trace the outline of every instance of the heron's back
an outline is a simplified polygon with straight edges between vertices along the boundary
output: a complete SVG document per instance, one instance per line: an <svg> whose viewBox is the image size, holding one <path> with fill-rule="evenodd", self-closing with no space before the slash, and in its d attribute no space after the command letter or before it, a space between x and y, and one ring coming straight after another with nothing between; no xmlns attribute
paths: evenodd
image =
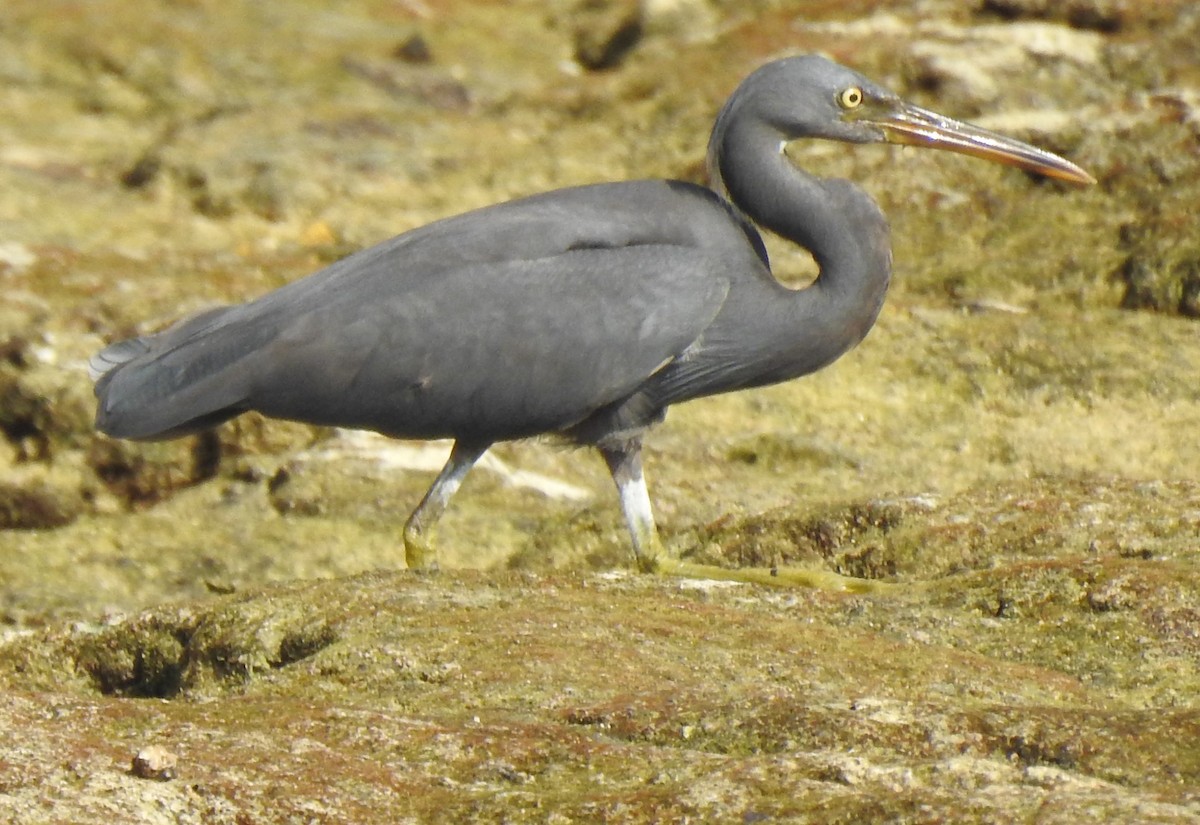
<svg viewBox="0 0 1200 825"><path fill-rule="evenodd" d="M761 243L712 192L686 184L647 181L567 189L508 203L431 224L354 255L247 304L212 310L155 335L115 343L95 357L98 428L114 436L139 439L168 438L195 432L252 408L270 416L318 424L371 429L398 436L505 439L567 429L599 408L622 399L695 342L726 300L731 270L761 265Z"/></svg>

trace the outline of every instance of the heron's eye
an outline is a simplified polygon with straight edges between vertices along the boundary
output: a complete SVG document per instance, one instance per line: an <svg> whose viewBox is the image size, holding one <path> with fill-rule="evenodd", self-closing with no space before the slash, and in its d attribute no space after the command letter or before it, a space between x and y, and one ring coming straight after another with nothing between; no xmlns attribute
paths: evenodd
<svg viewBox="0 0 1200 825"><path fill-rule="evenodd" d="M841 107L848 110L856 108L861 105L864 99L864 95L862 89L855 86L843 89L838 95L837 101Z"/></svg>

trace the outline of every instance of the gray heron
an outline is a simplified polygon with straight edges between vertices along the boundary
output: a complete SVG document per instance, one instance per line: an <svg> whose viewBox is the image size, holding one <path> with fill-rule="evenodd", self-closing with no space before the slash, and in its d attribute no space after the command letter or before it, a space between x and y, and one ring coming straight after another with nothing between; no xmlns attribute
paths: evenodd
<svg viewBox="0 0 1200 825"><path fill-rule="evenodd" d="M862 340L877 318L890 281L891 257L887 220L872 199L851 181L814 177L794 165L782 151L794 139L811 138L862 144L886 142L948 150L1014 166L1075 184L1094 183L1087 171L1048 151L911 105L859 73L810 54L772 61L747 76L719 112L707 149L712 188L675 180L641 180L564 188L483 208L408 231L244 304L211 309L154 334L113 343L93 358L98 430L118 438L152 440L191 435L250 410L281 419L373 431L401 439L454 439L450 458L406 523L404 540L409 568L437 566L430 531L475 462L495 442L545 435L598 449L614 479L639 568L648 572L777 583L821 584L822 574L799 570L730 570L687 562L666 551L657 533L642 468L642 437L673 403L787 381L824 368ZM820 272L807 288L788 289L773 277L759 227L808 249Z"/></svg>

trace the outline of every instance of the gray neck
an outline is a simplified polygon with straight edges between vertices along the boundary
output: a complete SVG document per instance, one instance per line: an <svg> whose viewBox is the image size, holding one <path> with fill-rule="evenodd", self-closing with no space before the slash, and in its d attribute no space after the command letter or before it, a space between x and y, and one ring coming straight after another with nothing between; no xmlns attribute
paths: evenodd
<svg viewBox="0 0 1200 825"><path fill-rule="evenodd" d="M788 293L775 303L771 314L774 341L780 352L778 372L771 380L784 380L824 367L863 339L877 318L890 280L891 258L886 218L867 194L849 181L816 178L796 168L782 153L785 136L759 119L721 116L709 147L709 165L716 186L724 188L730 200L751 220L810 251L821 269L813 285Z"/></svg>

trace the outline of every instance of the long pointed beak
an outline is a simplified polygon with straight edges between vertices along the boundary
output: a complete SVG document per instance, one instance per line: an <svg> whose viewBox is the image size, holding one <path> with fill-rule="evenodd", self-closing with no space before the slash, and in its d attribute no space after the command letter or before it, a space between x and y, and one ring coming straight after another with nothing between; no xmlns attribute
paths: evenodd
<svg viewBox="0 0 1200 825"><path fill-rule="evenodd" d="M867 120L880 129L888 142L900 144L947 150L1017 167L1068 182L1083 185L1096 183L1095 178L1080 167L1057 155L1021 141L908 104L901 104L898 108L879 117L871 117Z"/></svg>

